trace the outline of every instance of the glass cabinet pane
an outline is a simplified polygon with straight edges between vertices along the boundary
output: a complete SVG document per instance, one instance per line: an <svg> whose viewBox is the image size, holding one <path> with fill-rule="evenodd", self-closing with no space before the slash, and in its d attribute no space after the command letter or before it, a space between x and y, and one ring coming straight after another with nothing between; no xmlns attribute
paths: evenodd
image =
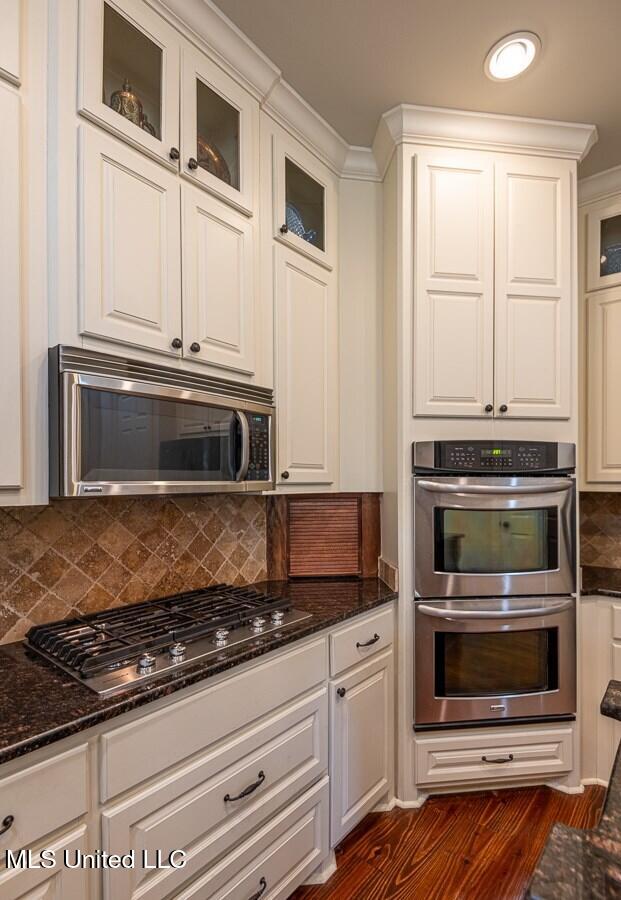
<svg viewBox="0 0 621 900"><path fill-rule="evenodd" d="M296 165L287 157L285 163L285 181L286 223L289 232L294 234L320 249L325 251L325 194L324 187Z"/></svg>
<svg viewBox="0 0 621 900"><path fill-rule="evenodd" d="M200 167L237 190L240 188L239 139L239 111L218 94L201 81L197 79L197 160Z"/></svg>
<svg viewBox="0 0 621 900"><path fill-rule="evenodd" d="M103 78L103 102L140 128L161 140L162 114L162 49L122 16L109 3L104 3Z"/></svg>
<svg viewBox="0 0 621 900"><path fill-rule="evenodd" d="M604 276L621 272L621 215L617 215L602 220L600 226L600 276Z"/></svg>

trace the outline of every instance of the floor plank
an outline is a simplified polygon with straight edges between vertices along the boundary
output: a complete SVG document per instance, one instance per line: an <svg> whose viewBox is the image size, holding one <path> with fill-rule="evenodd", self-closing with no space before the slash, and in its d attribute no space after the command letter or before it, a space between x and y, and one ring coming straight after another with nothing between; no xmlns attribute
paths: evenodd
<svg viewBox="0 0 621 900"><path fill-rule="evenodd" d="M567 795L543 786L464 794L441 795L429 798L420 810L395 810L389 813L371 813L337 848L337 871L327 884L300 888L292 897L296 900L424 900L521 900L551 828L556 820L577 828L592 828L599 819L605 794L604 788L589 785L581 795Z"/></svg>

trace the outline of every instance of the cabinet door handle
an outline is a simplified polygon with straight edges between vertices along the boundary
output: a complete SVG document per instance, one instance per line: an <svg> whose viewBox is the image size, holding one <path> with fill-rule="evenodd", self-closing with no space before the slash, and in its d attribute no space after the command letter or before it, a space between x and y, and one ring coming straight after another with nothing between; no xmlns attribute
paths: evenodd
<svg viewBox="0 0 621 900"><path fill-rule="evenodd" d="M256 781L242 790L238 795L232 796L227 793L224 797L224 802L234 802L243 799L253 793L265 780L266 776L263 770L258 773L258 777Z"/></svg>
<svg viewBox="0 0 621 900"><path fill-rule="evenodd" d="M196 159L192 157L188 159L188 168L191 170L196 170L198 167L198 163Z"/></svg>
<svg viewBox="0 0 621 900"><path fill-rule="evenodd" d="M342 698L346 695L346 688L342 687L339 687L336 692L339 697Z"/></svg>
<svg viewBox="0 0 621 900"><path fill-rule="evenodd" d="M248 900L258 900L263 894L267 888L267 884L266 880L263 876L259 882L260 887L258 891L253 894Z"/></svg>
<svg viewBox="0 0 621 900"><path fill-rule="evenodd" d="M482 761L486 763L497 764L501 764L511 762L515 759L513 754L509 754L507 757L493 758L489 758L485 756L481 757Z"/></svg>
<svg viewBox="0 0 621 900"><path fill-rule="evenodd" d="M365 642L356 642L356 648L363 648L371 646L378 642L380 639L380 635L376 633L372 638Z"/></svg>
<svg viewBox="0 0 621 900"><path fill-rule="evenodd" d="M177 349L177 350L182 348L183 344L181 339L177 337L176 337L172 339L171 344L172 348Z"/></svg>
<svg viewBox="0 0 621 900"><path fill-rule="evenodd" d="M491 413L493 410L493 404L487 403L484 409L486 413Z"/></svg>
<svg viewBox="0 0 621 900"><path fill-rule="evenodd" d="M170 159L175 161L180 159L180 154L179 149L175 147L171 147L169 154Z"/></svg>
<svg viewBox="0 0 621 900"><path fill-rule="evenodd" d="M290 473L286 470L281 473L281 478L285 480L288 480L290 476Z"/></svg>
<svg viewBox="0 0 621 900"><path fill-rule="evenodd" d="M287 224L283 224L280 228L280 233L284 235L287 234L289 229L288 228Z"/></svg>
<svg viewBox="0 0 621 900"><path fill-rule="evenodd" d="M508 411L508 407L507 404L502 404L501 406L500 404L499 411L501 413L505 413Z"/></svg>
<svg viewBox="0 0 621 900"><path fill-rule="evenodd" d="M14 815L7 815L2 821L2 826L0 829L0 835L1 835L9 831L13 824L15 820Z"/></svg>
<svg viewBox="0 0 621 900"><path fill-rule="evenodd" d="M199 343L195 341L191 343L190 348L189 348L191 352L196 353L200 352L201 347Z"/></svg>

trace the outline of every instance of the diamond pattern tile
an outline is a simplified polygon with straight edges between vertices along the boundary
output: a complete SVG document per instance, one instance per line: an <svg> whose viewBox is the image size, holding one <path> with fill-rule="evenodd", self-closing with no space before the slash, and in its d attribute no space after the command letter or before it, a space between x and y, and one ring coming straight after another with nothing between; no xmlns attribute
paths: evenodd
<svg viewBox="0 0 621 900"><path fill-rule="evenodd" d="M103 498L84 501L53 501L46 507L0 508L0 643L21 639L32 624L93 612L221 582L244 584L266 579L266 519L264 498L207 495L198 497L162 498Z"/></svg>
<svg viewBox="0 0 621 900"><path fill-rule="evenodd" d="M621 493L603 492L581 492L580 497L580 541L581 565L617 569L621 569Z"/></svg>

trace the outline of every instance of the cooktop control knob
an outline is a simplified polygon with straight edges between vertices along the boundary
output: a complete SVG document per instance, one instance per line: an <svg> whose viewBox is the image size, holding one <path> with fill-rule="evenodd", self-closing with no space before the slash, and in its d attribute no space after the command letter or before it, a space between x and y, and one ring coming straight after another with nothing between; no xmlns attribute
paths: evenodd
<svg viewBox="0 0 621 900"><path fill-rule="evenodd" d="M138 661L137 669L140 674L147 674L154 671L156 663L156 657L145 651L140 657Z"/></svg>
<svg viewBox="0 0 621 900"><path fill-rule="evenodd" d="M260 616L259 616L252 619L250 623L253 631L262 631L266 624L266 619Z"/></svg>
<svg viewBox="0 0 621 900"><path fill-rule="evenodd" d="M215 633L215 645L221 647L226 645L228 636L230 631L224 628L219 628Z"/></svg>
<svg viewBox="0 0 621 900"><path fill-rule="evenodd" d="M179 642L172 645L169 649L169 654L171 658L175 663L181 661L185 658L186 650L186 646Z"/></svg>
<svg viewBox="0 0 621 900"><path fill-rule="evenodd" d="M284 619L284 612L280 610L277 610L271 613L271 620L273 624L281 624Z"/></svg>

